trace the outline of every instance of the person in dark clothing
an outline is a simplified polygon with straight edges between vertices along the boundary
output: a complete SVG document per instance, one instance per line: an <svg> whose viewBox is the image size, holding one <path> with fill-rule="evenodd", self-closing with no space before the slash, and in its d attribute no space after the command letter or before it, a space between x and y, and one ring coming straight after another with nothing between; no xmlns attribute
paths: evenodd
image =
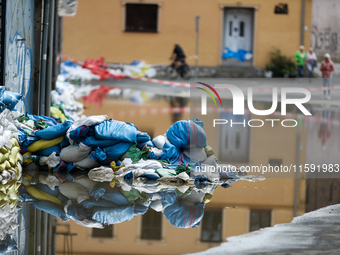
<svg viewBox="0 0 340 255"><path fill-rule="evenodd" d="M183 50L179 44L177 43L175 43L175 46L172 54L170 58L172 60L174 60L174 64L178 63L176 62L181 62L182 64L186 62L185 61L186 55L185 55Z"/></svg>

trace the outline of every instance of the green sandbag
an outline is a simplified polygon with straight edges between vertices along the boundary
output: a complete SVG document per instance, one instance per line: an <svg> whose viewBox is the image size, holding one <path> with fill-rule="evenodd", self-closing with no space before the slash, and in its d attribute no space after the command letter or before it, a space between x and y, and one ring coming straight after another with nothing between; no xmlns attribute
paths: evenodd
<svg viewBox="0 0 340 255"><path fill-rule="evenodd" d="M134 144L129 147L129 148L121 157L122 161L123 160L126 158L130 158L132 161L133 162L137 162L141 159L145 159L144 160L148 159L149 153L150 155L150 151L148 148L144 147L143 150L141 150L136 146L138 145Z"/></svg>

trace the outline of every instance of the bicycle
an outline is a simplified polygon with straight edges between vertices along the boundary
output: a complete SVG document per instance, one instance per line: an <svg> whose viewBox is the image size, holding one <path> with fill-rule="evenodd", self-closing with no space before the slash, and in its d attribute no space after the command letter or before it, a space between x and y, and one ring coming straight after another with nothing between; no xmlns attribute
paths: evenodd
<svg viewBox="0 0 340 255"><path fill-rule="evenodd" d="M165 71L166 73L166 77L171 80L173 79L177 79L178 77L179 76L185 79L190 79L192 76L192 72L190 67L184 62L178 64L175 62L174 62L169 66L167 66Z"/></svg>

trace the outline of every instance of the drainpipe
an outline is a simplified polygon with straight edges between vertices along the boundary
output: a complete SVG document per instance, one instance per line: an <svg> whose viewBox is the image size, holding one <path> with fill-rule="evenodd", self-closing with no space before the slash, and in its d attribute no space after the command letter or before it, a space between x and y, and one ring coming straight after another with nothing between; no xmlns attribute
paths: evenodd
<svg viewBox="0 0 340 255"><path fill-rule="evenodd" d="M302 5L301 20L301 41L300 45L304 45L304 35L305 19L305 0L302 0Z"/></svg>
<svg viewBox="0 0 340 255"><path fill-rule="evenodd" d="M50 5L49 0L44 0L44 5L43 32L42 46L41 63L41 77L40 82L41 80L40 93L40 112L39 110L40 115L45 115L45 110L46 102L45 104L46 92L45 88L46 84L46 75L47 55L47 44L48 40L49 18L49 13Z"/></svg>
<svg viewBox="0 0 340 255"><path fill-rule="evenodd" d="M53 41L54 33L54 20L55 14L54 16L55 8L55 0L50 0L50 15L49 34L48 59L47 79L46 86L46 104L45 109L46 107L45 114L46 116L50 116L51 95L52 79L53 61L55 60L53 52L53 47L54 39Z"/></svg>
<svg viewBox="0 0 340 255"><path fill-rule="evenodd" d="M300 144L301 136L301 127L299 127L303 124L300 122L298 124L296 149L296 168L295 179L295 183L294 202L294 217L298 216L297 215L298 205L298 200L299 182L299 170L300 156L300 152L301 142Z"/></svg>

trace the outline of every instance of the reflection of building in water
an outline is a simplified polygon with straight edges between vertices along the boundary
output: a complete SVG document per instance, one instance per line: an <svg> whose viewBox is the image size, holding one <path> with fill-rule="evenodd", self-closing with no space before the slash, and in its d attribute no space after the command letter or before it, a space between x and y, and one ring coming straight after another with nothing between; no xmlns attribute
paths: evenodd
<svg viewBox="0 0 340 255"><path fill-rule="evenodd" d="M340 142L340 127L331 124L330 120L335 119L339 119L340 115L339 112L333 112L328 109L321 109L321 110L312 115L322 118L321 123L312 123L307 126L307 148L306 163L322 166L324 164L339 164L340 162L339 158ZM307 178L306 199L306 211L308 212L330 205L340 203L340 179L322 178Z"/></svg>
<svg viewBox="0 0 340 255"><path fill-rule="evenodd" d="M222 242L228 237L242 234L261 228L291 221L294 214L294 179L282 178L272 178L264 181L255 183L240 181L231 184L231 188L227 189L217 188L210 203L206 206L203 219L199 227L188 229L182 229L172 226L161 213L150 210L143 216L137 216L130 221L119 224L100 230L87 229L72 222L65 222L71 226L71 233L78 233L73 239L73 250L75 254L89 253L94 254L182 254L205 250ZM218 132L205 124L209 145L215 150L215 154L222 159L218 163L232 163L238 166L242 165L281 164L296 164L296 145L297 129L278 126L271 129L269 125L262 128L243 128L232 130L221 140L220 136L224 127ZM169 107L168 102L158 101L150 101L140 105L135 105L123 100L109 100L104 100L102 108L91 106L86 109L85 115L105 114L116 119L133 123L142 131L146 131L156 136L165 133L172 122L171 113L130 115L136 108L145 113L151 109ZM304 210L304 180L299 182L298 214L302 214ZM238 150L237 162L233 162L223 150L234 145L234 154ZM62 251L63 240L58 236L58 252ZM300 154L300 163L305 164L303 149ZM189 113L183 113L183 119L191 118ZM248 116L252 118L260 118L257 116ZM216 119L222 117L216 115Z"/></svg>

